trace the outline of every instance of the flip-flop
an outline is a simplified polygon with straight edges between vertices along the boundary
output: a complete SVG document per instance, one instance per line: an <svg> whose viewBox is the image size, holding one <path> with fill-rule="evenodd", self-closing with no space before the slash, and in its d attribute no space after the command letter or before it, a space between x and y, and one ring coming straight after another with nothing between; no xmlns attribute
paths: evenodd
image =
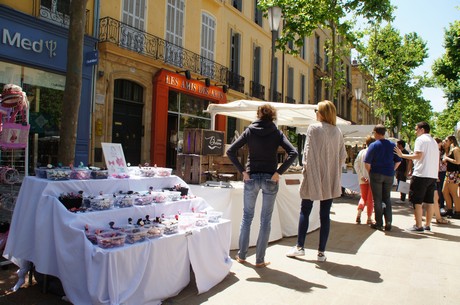
<svg viewBox="0 0 460 305"><path fill-rule="evenodd" d="M449 224L451 223L448 219L442 218L438 219L436 219L436 223L439 224Z"/></svg>
<svg viewBox="0 0 460 305"><path fill-rule="evenodd" d="M262 262L264 263L259 263L255 265L256 267L260 268L265 267L271 264L270 262Z"/></svg>
<svg viewBox="0 0 460 305"><path fill-rule="evenodd" d="M246 263L246 260L244 260L238 257L240 256L236 255L235 258L235 260L239 263L243 264Z"/></svg>

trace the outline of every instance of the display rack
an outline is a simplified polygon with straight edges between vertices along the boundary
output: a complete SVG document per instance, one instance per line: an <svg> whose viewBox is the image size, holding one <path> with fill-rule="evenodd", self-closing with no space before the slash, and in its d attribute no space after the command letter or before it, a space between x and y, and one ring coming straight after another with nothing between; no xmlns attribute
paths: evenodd
<svg viewBox="0 0 460 305"><path fill-rule="evenodd" d="M13 84L5 84L0 97L0 226L2 229L0 241L2 251L8 237L9 228L23 178L27 175L28 169L28 138L30 126L28 123L28 115L29 103L25 92L23 92L21 87ZM9 261L1 261L0 265L4 265L10 263Z"/></svg>

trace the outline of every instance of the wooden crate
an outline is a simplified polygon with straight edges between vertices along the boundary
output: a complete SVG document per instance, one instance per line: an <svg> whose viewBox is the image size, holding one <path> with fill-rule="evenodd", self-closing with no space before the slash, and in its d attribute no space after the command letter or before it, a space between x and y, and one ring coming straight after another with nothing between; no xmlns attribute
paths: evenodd
<svg viewBox="0 0 460 305"><path fill-rule="evenodd" d="M207 178L207 173L206 173L209 169L209 160L208 156L199 155L191 154L177 154L176 171L176 175L183 179L186 183L191 184L200 184L206 182Z"/></svg>
<svg viewBox="0 0 460 305"><path fill-rule="evenodd" d="M222 156L224 152L224 132L220 131L209 130L203 129L184 129L183 138L183 152L187 154L208 155L215 155Z"/></svg>
<svg viewBox="0 0 460 305"><path fill-rule="evenodd" d="M233 164L227 156L209 156L209 169L216 172L217 175L222 174L232 174L234 175L231 180L240 180L242 179L242 175ZM242 157L238 157L241 161Z"/></svg>

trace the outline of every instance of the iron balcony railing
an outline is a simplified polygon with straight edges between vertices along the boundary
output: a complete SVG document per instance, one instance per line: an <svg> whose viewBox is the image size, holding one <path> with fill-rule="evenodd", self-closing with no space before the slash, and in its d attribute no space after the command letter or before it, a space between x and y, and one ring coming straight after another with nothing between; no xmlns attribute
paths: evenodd
<svg viewBox="0 0 460 305"><path fill-rule="evenodd" d="M282 101L282 93L281 93L277 91L275 91L275 99L274 103L275 102L281 103Z"/></svg>
<svg viewBox="0 0 460 305"><path fill-rule="evenodd" d="M262 85L253 81L250 81L250 95L253 97L263 100L265 100L265 87Z"/></svg>
<svg viewBox="0 0 460 305"><path fill-rule="evenodd" d="M112 43L124 48L154 59L163 61L167 64L185 70L189 70L197 74L207 77L220 83L227 84L231 88L244 93L244 87L241 91L241 79L231 73L228 68L175 44L140 30L110 17L105 17L100 20L100 28L99 41ZM244 78L242 82L244 84Z"/></svg>
<svg viewBox="0 0 460 305"><path fill-rule="evenodd" d="M68 28L70 24L70 2L61 1L59 2L54 2L50 0L41 0L40 3L39 18L43 19L55 24ZM85 34L90 35L89 29L90 15L90 11L86 10Z"/></svg>
<svg viewBox="0 0 460 305"><path fill-rule="evenodd" d="M296 100L294 98L287 96L285 98L285 103L296 104Z"/></svg>
<svg viewBox="0 0 460 305"><path fill-rule="evenodd" d="M244 93L244 81L245 81L244 77L232 72L233 71L228 71L227 78L227 84L229 87L230 88L239 92Z"/></svg>

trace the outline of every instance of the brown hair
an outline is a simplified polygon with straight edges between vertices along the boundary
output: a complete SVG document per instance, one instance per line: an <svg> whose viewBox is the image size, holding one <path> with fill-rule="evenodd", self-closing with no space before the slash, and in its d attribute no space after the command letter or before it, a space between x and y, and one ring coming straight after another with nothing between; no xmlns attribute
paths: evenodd
<svg viewBox="0 0 460 305"><path fill-rule="evenodd" d="M258 119L265 121L272 121L276 120L277 114L276 110L272 105L268 104L265 104L258 107L257 114Z"/></svg>
<svg viewBox="0 0 460 305"><path fill-rule="evenodd" d="M386 131L386 127L384 125L380 124L379 124L374 127L374 132L380 135L385 136Z"/></svg>
<svg viewBox="0 0 460 305"><path fill-rule="evenodd" d="M372 136L367 136L366 141L366 146L368 147L371 143L375 142L375 138Z"/></svg>
<svg viewBox="0 0 460 305"><path fill-rule="evenodd" d="M329 100L325 100L318 103L318 112L320 113L323 120L325 122L335 126L336 124L336 108L334 104L330 101Z"/></svg>

